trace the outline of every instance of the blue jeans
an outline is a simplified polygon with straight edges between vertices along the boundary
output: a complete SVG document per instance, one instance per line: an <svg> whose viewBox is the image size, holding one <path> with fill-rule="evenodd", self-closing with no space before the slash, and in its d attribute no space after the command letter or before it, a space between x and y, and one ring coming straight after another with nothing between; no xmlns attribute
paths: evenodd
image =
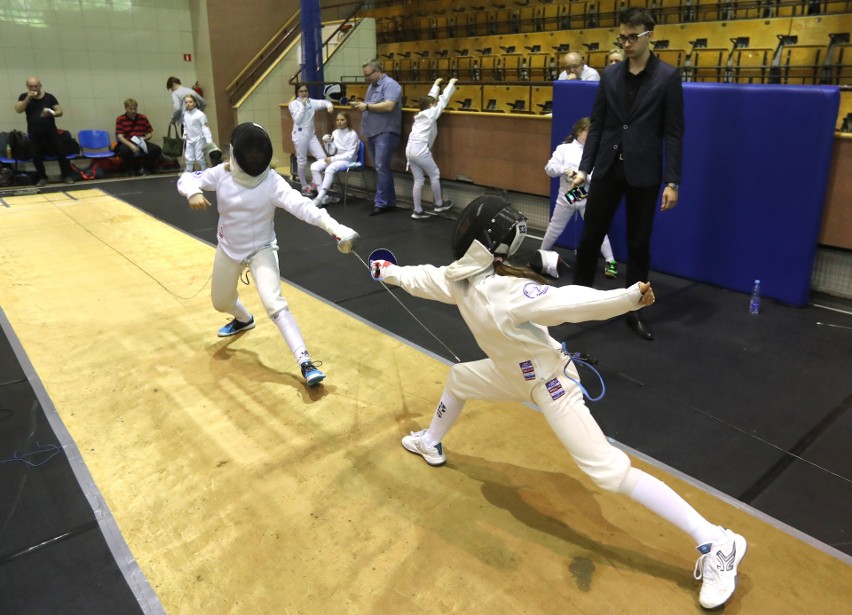
<svg viewBox="0 0 852 615"><path fill-rule="evenodd" d="M381 133L368 138L368 146L377 176L376 185L376 193L374 201L374 206L380 208L396 206L396 197L391 164L392 155L400 140L400 135L391 133Z"/></svg>

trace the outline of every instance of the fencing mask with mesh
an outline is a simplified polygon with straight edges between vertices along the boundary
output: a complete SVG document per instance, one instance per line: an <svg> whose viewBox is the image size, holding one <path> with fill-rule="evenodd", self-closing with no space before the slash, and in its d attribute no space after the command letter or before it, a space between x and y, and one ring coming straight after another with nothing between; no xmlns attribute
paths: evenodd
<svg viewBox="0 0 852 615"><path fill-rule="evenodd" d="M504 199L495 195L486 195L476 199L467 206L460 216L455 227L452 238L453 257L457 260L463 257L474 240L479 240L492 254L510 256L516 252L525 237L527 227L526 218Z"/></svg>
<svg viewBox="0 0 852 615"><path fill-rule="evenodd" d="M233 157L243 172L253 177L258 177L268 168L272 160L273 150L271 141L265 130L256 123L241 123L233 130L230 143Z"/></svg>

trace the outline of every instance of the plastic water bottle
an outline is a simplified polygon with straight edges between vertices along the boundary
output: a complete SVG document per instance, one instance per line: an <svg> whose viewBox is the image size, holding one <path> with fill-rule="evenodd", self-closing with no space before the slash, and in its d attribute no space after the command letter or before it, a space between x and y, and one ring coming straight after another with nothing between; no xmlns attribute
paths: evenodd
<svg viewBox="0 0 852 615"><path fill-rule="evenodd" d="M749 313L752 315L758 315L760 311L761 294L760 289L760 280L755 280L755 281L749 304Z"/></svg>

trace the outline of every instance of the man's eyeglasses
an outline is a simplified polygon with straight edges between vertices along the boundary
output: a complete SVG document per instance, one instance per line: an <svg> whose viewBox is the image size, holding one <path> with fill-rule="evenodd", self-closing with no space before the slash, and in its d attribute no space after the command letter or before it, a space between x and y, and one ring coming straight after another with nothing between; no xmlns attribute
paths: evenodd
<svg viewBox="0 0 852 615"><path fill-rule="evenodd" d="M616 37L616 45L622 46L627 43L634 44L638 42L642 38L650 34L653 31L649 30L638 34L631 34L626 36L620 35Z"/></svg>
<svg viewBox="0 0 852 615"><path fill-rule="evenodd" d="M365 79L369 77L376 72L377 72L376 70L372 70L371 72L363 74Z"/></svg>
<svg viewBox="0 0 852 615"><path fill-rule="evenodd" d="M565 67L569 70L575 70L579 68L580 68L581 65L579 64L570 64Z"/></svg>

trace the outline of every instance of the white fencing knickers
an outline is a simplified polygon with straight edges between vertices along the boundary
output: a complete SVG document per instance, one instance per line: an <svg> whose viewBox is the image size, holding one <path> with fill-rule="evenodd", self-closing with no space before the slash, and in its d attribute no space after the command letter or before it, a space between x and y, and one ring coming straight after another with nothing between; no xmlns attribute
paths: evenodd
<svg viewBox="0 0 852 615"><path fill-rule="evenodd" d="M422 189L425 182L424 173L429 176L430 184L433 194L433 200L436 206L443 205L440 182L440 171L432 156L428 143L420 141L409 141L406 147L406 155L409 167L413 176L413 183L412 198L415 211L422 212Z"/></svg>
<svg viewBox="0 0 852 615"><path fill-rule="evenodd" d="M292 140L294 144L297 163L297 172L303 190L309 186L306 176L307 170L307 157L308 153L317 160L323 160L327 155L316 136L315 130L313 126L309 129L305 129L297 127L292 130Z"/></svg>

